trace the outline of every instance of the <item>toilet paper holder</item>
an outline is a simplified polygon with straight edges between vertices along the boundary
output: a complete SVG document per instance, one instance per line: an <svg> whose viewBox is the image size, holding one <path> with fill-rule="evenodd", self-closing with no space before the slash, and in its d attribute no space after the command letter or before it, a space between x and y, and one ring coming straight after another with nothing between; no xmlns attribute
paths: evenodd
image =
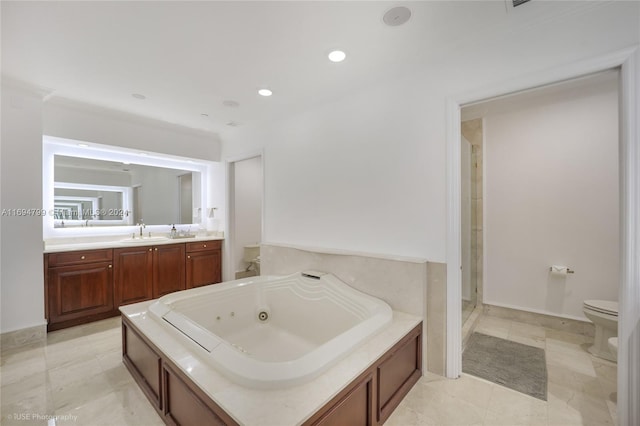
<svg viewBox="0 0 640 426"><path fill-rule="evenodd" d="M576 271L569 269L571 268L566 267L566 273L569 274L574 274L575 272ZM554 272L554 267L552 266L550 266L549 269L550 272ZM556 269L556 272L561 272L561 270Z"/></svg>

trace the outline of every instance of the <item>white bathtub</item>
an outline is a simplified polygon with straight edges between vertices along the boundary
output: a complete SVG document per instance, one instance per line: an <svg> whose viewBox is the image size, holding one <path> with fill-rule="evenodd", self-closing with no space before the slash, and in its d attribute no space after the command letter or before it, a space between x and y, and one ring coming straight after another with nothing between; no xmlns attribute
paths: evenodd
<svg viewBox="0 0 640 426"><path fill-rule="evenodd" d="M172 326L200 346L201 353L210 364L233 381L244 386L265 389L273 389L302 384L317 376L348 354L355 347L392 321L392 309L383 301L355 290L332 275L310 272L313 277L300 273L282 277L253 277L179 292L163 296L150 306L150 315L168 327Z"/></svg>

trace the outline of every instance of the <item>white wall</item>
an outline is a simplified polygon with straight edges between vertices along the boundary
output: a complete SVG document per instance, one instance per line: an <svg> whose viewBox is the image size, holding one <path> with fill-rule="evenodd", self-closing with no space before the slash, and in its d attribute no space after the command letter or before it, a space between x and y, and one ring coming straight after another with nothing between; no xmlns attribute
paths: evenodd
<svg viewBox="0 0 640 426"><path fill-rule="evenodd" d="M618 300L619 270L618 108L617 79L611 78L606 81L547 98L528 100L519 105L512 105L509 112L491 113L485 117L485 171L486 183L485 224L485 303L583 319L582 302L588 299ZM548 270L551 264L567 265L576 273L565 277L553 277Z"/></svg>
<svg viewBox="0 0 640 426"><path fill-rule="evenodd" d="M43 111L43 131L45 135L136 149L144 151L155 152L219 162L220 156L221 143L218 135L190 129L155 120L148 119L120 112L64 100L51 100L45 104Z"/></svg>
<svg viewBox="0 0 640 426"><path fill-rule="evenodd" d="M248 265L243 259L245 245L259 244L261 240L262 228L262 203L263 181L262 158L261 156L235 162L234 169L235 233L234 239L235 261L235 272L244 271Z"/></svg>
<svg viewBox="0 0 640 426"><path fill-rule="evenodd" d="M42 99L40 94L9 86L3 79L1 91L2 128L1 133L1 162L0 177L1 190L0 209L40 209L42 205L42 137L41 118ZM6 332L44 324L44 306L42 220L39 216L15 216L3 214L1 218L0 299L0 331Z"/></svg>
<svg viewBox="0 0 640 426"><path fill-rule="evenodd" d="M269 242L421 257L440 262L446 259L446 171L445 114L447 98L545 70L621 49L640 41L637 18L639 2L612 2L591 7L585 2L574 2L582 11L576 16L561 14L540 24L522 26L514 33L491 39L479 35L477 42L461 45L453 57L434 58L423 68L379 83L366 91L348 93L341 99L278 121L238 128L224 135L223 158L231 158L242 153L263 148L265 153L265 241ZM567 6L565 2L544 2L547 8Z"/></svg>

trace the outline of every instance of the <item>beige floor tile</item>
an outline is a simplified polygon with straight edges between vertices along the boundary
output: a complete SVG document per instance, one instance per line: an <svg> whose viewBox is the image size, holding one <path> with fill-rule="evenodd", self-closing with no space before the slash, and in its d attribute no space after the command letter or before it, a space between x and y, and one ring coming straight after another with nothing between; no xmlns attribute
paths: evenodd
<svg viewBox="0 0 640 426"><path fill-rule="evenodd" d="M43 354L43 350L40 350L40 356L33 356L33 354L25 354L24 359L17 356L7 360L7 362L0 366L0 384L4 386L9 384L18 382L28 377L37 373L42 373L46 371L47 367Z"/></svg>
<svg viewBox="0 0 640 426"><path fill-rule="evenodd" d="M17 382L2 386L0 393L1 406L0 410L2 418L1 424L12 423L21 420L23 425L30 423L23 416L43 415L42 416L53 413L54 405L51 396L51 389L47 373L45 372L40 372L24 378Z"/></svg>
<svg viewBox="0 0 640 426"><path fill-rule="evenodd" d="M492 336L506 339L509 334L509 326L503 324L501 325L484 322L480 322L476 327L474 331L480 333ZM503 320L507 322L509 321Z"/></svg>
<svg viewBox="0 0 640 426"><path fill-rule="evenodd" d="M547 415L547 404L543 401L501 386L494 386L491 396L485 423L493 421L493 424L500 425L528 425L546 423Z"/></svg>
<svg viewBox="0 0 640 426"><path fill-rule="evenodd" d="M550 382L548 393L548 424L565 426L574 425L588 425L599 426L612 425L613 421L609 412L608 406L603 399L579 392L573 390Z"/></svg>
<svg viewBox="0 0 640 426"><path fill-rule="evenodd" d="M512 320L503 318L489 316L485 316L481 316L479 320L479 325L481 325L493 327L511 329Z"/></svg>
<svg viewBox="0 0 640 426"><path fill-rule="evenodd" d="M384 424L387 426L418 426L425 425L425 420L422 419L419 414L415 411L403 401L395 411L391 415Z"/></svg>
<svg viewBox="0 0 640 426"><path fill-rule="evenodd" d="M45 347L45 360L49 369L53 369L65 366L72 366L77 363L96 357L96 348L91 344L93 343L81 338L74 338L74 339L62 342L58 342Z"/></svg>
<svg viewBox="0 0 640 426"><path fill-rule="evenodd" d="M575 352L570 353L563 351L553 351L547 347L546 354L547 365L562 367L570 371L579 373L585 375L596 377L596 373L591 360L591 356L585 353Z"/></svg>
<svg viewBox="0 0 640 426"><path fill-rule="evenodd" d="M103 395L71 410L59 410L55 413L60 416L66 416L67 420L63 422L59 422L58 425L85 425L89 426L138 425L152 426L164 424L160 418L141 392L138 393L136 388L132 388Z"/></svg>
<svg viewBox="0 0 640 426"><path fill-rule="evenodd" d="M52 386L52 394L54 405L56 412L69 412L74 409L81 406L94 399L99 398L113 391L108 379L102 372L87 378L84 378L57 386Z"/></svg>
<svg viewBox="0 0 640 426"><path fill-rule="evenodd" d="M617 404L616 403L611 401L607 401L607 405L614 425L617 425L618 423L617 408Z"/></svg>
<svg viewBox="0 0 640 426"><path fill-rule="evenodd" d="M66 364L60 367L49 370L49 377L53 388L56 389L62 388L74 382L88 380L94 376L102 373L101 367L97 359L94 357L71 364Z"/></svg>
<svg viewBox="0 0 640 426"><path fill-rule="evenodd" d="M462 374L457 380L446 380L439 382L431 382L424 385L439 393L446 393L460 400L476 406L481 409L485 410L488 406L494 384L490 382L477 378L467 374Z"/></svg>
<svg viewBox="0 0 640 426"><path fill-rule="evenodd" d="M578 344L578 345L592 340L591 338L586 336L582 334L574 333L547 328L545 328L546 338L568 343Z"/></svg>
<svg viewBox="0 0 640 426"><path fill-rule="evenodd" d="M468 402L448 393L444 392L435 395L429 402L426 409L421 414L421 419L425 425L460 426L482 425L487 411L487 408L482 408L475 404Z"/></svg>
<svg viewBox="0 0 640 426"><path fill-rule="evenodd" d="M529 337L521 336L516 334L516 335L510 333L506 338L507 339L515 342L542 349L546 349L546 343L544 339Z"/></svg>
<svg viewBox="0 0 640 426"><path fill-rule="evenodd" d="M516 321L512 321L510 329L510 334L525 337L536 339L546 339L546 330L543 326L533 325Z"/></svg>

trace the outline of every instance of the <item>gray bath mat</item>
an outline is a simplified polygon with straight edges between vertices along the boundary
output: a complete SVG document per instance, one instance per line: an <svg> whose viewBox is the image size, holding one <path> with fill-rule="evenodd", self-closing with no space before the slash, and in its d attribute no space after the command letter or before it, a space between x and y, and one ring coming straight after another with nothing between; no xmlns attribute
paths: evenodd
<svg viewBox="0 0 640 426"><path fill-rule="evenodd" d="M473 333L468 341L462 357L462 368L464 372L490 381L545 401L547 400L547 373L544 349L538 348L503 339L478 333Z"/></svg>

